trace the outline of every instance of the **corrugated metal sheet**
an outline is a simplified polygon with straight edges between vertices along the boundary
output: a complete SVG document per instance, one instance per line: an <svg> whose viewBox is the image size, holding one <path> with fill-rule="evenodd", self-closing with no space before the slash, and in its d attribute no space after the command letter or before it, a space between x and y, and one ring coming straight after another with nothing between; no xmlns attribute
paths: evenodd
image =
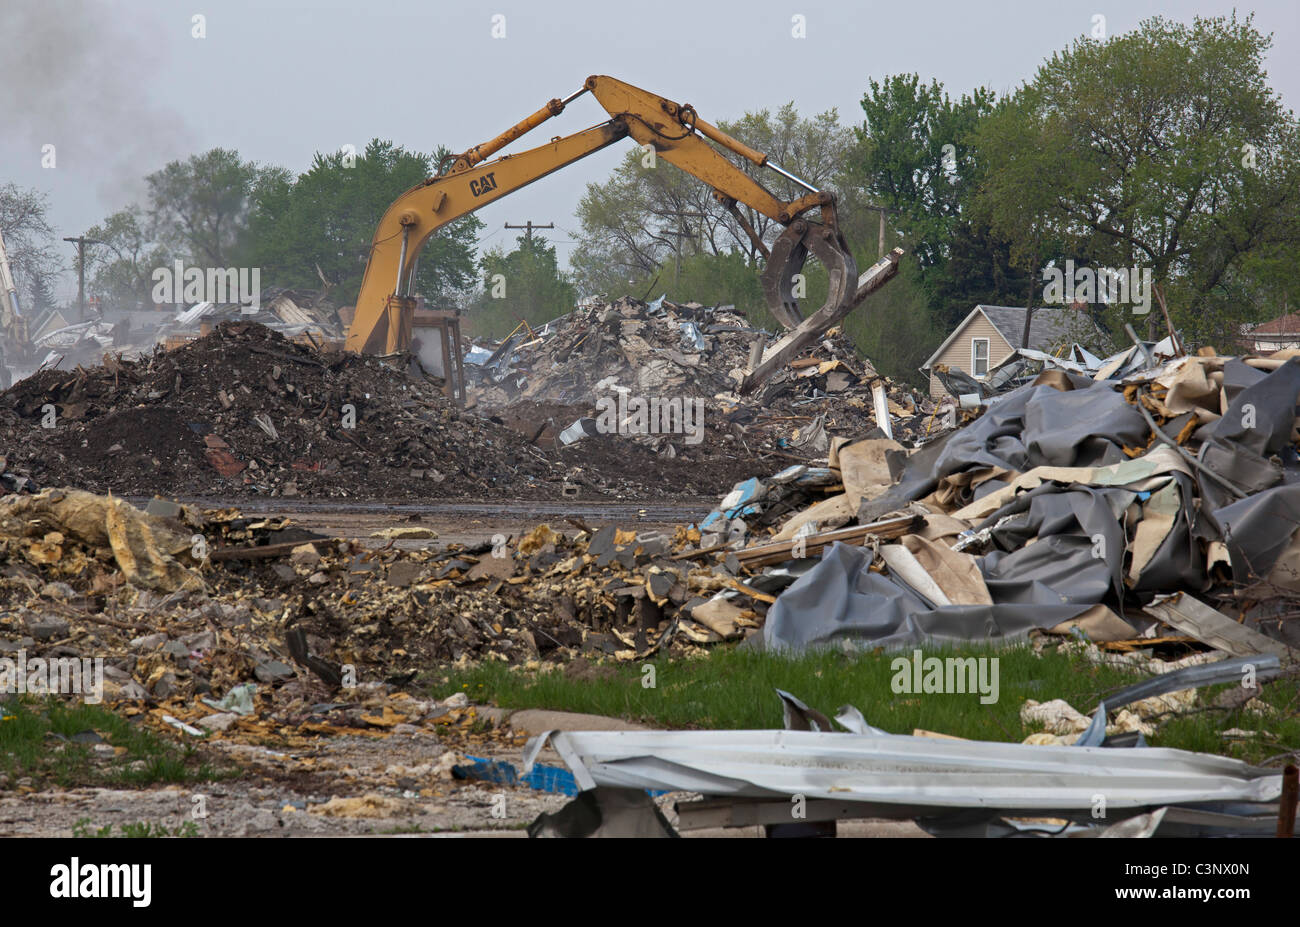
<svg viewBox="0 0 1300 927"><path fill-rule="evenodd" d="M178 313L174 321L181 327L188 327L196 325L199 319L212 310L216 305L212 302L202 302L196 304L189 309Z"/></svg>
<svg viewBox="0 0 1300 927"><path fill-rule="evenodd" d="M806 797L934 809L978 808L1028 812L1088 812L1102 794L1110 808L1123 809L1220 802L1274 802L1281 793L1281 775L1231 758L1164 748L1083 748L946 740L925 737L797 731L602 731L553 733L530 740L524 755L527 772L547 737L584 788L608 787L699 792L709 796L757 797L802 795Z"/></svg>

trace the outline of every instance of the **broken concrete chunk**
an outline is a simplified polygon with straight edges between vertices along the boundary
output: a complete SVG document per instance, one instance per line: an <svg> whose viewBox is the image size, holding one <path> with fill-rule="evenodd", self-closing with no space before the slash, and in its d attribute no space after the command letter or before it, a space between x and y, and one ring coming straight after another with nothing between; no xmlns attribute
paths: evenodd
<svg viewBox="0 0 1300 927"><path fill-rule="evenodd" d="M47 641L66 637L71 627L67 621L60 618L49 616L42 616L27 620L26 626L27 630L37 641Z"/></svg>
<svg viewBox="0 0 1300 927"><path fill-rule="evenodd" d="M292 549L289 560L295 566L311 569L320 563L321 557L313 544L302 544Z"/></svg>
<svg viewBox="0 0 1300 927"><path fill-rule="evenodd" d="M293 677L295 673L293 668L279 661L269 660L259 663L254 669L254 674L258 681L269 684L281 680Z"/></svg>
<svg viewBox="0 0 1300 927"><path fill-rule="evenodd" d="M219 712L201 718L198 722L199 727L212 732L224 732L238 720L239 716L232 712Z"/></svg>

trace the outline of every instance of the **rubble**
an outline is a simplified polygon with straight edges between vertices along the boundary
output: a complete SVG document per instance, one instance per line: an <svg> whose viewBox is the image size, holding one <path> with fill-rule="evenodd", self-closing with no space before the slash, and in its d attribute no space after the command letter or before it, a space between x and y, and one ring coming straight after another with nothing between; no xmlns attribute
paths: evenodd
<svg viewBox="0 0 1300 927"><path fill-rule="evenodd" d="M247 716L263 698L314 692L319 703L346 679L345 666L360 680L407 681L435 666L488 658L517 663L571 659L582 653L626 658L673 642L665 633L679 607L696 604L717 585L709 571L697 576L691 562L671 560L672 541L608 529L574 539L543 526L508 548L448 546L444 549L363 548L356 542L316 538L281 519L247 518L234 511L179 506L175 517L154 516L118 499L56 488L0 501L0 647L39 656L73 652L101 654L117 670L109 671L107 698L183 699L210 712ZM359 723L383 725L380 719L358 716ZM676 648L695 646L683 635Z"/></svg>
<svg viewBox="0 0 1300 927"><path fill-rule="evenodd" d="M46 658L92 653L105 656L105 698L175 737L227 742L475 728L479 714L467 699L437 705L403 691L434 668L490 659L533 669L582 661L636 661L695 654L729 641L781 651L824 646L892 649L940 640L1050 641L1090 660L1140 668L1154 677L1098 706L1091 719L1060 699L1025 704L1022 718L1045 728L1014 748L1044 751L1147 738L1166 717L1208 707L1195 690L1238 672L1243 659L1261 670L1259 686L1296 671L1296 628L1297 418L1300 358L1163 357L1157 350L1121 358L1122 381L1057 368L958 413L887 384L832 334L746 399L709 369L744 347L724 311L627 301L584 309L545 335L497 354L511 368L478 378L475 411L458 410L433 383L358 357L317 352L258 326L232 322L176 351L74 371L46 371L0 396L0 421L13 448L0 467L13 494L0 499L0 649ZM695 522L664 533L568 519L574 531L545 525L501 543L439 545L436 530L417 524L390 525L363 542L320 536L280 518L156 499L142 510L117 497L178 486L188 494L369 495L555 494L579 484L605 493L670 481L678 493L700 465L733 488ZM673 360L637 387L704 391L718 418L699 447L669 435L591 433L583 392L639 375L648 355L627 352L624 322L646 346L673 330L718 356L697 368ZM316 814L392 815L363 795ZM961 746L924 747L977 770L982 759ZM1212 706L1264 711L1254 689ZM1068 817L1077 810L1057 792L1040 807ZM1030 776L1047 774L1040 760L1007 753ZM463 756L447 753L437 775L467 768ZM358 439L342 423L343 403L355 404ZM39 486L69 480L112 494ZM566 446L560 435L577 421L583 435ZM857 378L828 393L830 373ZM573 359L587 342L599 346L587 363ZM859 715L845 726L878 737ZM574 749L605 749L578 734ZM56 427L39 426L53 405Z"/></svg>
<svg viewBox="0 0 1300 927"><path fill-rule="evenodd" d="M319 353L252 322L231 322L173 351L157 350L135 362L107 355L103 367L42 371L0 394L0 442L10 463L39 483L146 497L160 492L188 496L266 495L383 498L438 498L499 492L505 486L515 498L560 497L563 471L512 432L457 409L432 381L413 379L373 358L341 353Z"/></svg>
<svg viewBox="0 0 1300 927"><path fill-rule="evenodd" d="M498 345L477 345L466 360L470 401L500 414L522 403L560 404L579 414L567 421L553 415L535 419L533 439L544 424L554 429L544 437L551 441L582 417L595 418L598 402L623 412L631 399L671 398L702 401L709 445L733 433L750 459L777 452L806 459L826 456L830 436L864 436L879 425L873 412L872 387L882 383L887 389L890 424L898 439L917 442L944 432L943 414L933 402L915 390L881 377L839 328L832 328L747 394L739 392L752 359L773 336L756 327L732 307L706 307L696 303L676 304L661 298L649 303L626 297L616 301L588 300L570 313L536 329L522 328ZM678 435L642 432L635 427L622 429L663 456L692 455L698 449Z"/></svg>
<svg viewBox="0 0 1300 927"><path fill-rule="evenodd" d="M147 693L222 697L241 684L338 686L345 664L382 679L408 679L431 665L487 658L517 663L570 659L580 654L624 661L757 636L769 646L786 648L852 641L871 647L909 645L933 639L1015 638L1043 630L1069 640L1081 634L1125 654L1133 642L1193 641L1184 631L1288 658L1289 624L1266 621L1280 609L1265 605L1253 635L1231 635L1209 606L1172 606L1155 595L1181 590L1220 603L1236 597L1247 614L1261 601L1225 584L1242 539L1210 540L1202 571L1170 576L1162 561L1191 527L1166 500L1206 503L1179 457L1155 440L1134 408L1138 391L1089 381L1069 390L1032 384L935 446L911 451L885 438L832 441L828 467L795 466L741 483L705 520L667 535L606 526L565 534L544 525L511 543L404 550L392 545L399 538L433 539L431 529L407 525L376 533L388 545L377 550L305 533L277 520L157 502L149 516L120 501L64 489L6 498L0 519L6 568L4 621L11 633L56 645L70 634L88 633L111 653L157 653L130 681ZM222 658L210 664L189 656L201 634L220 633ZM851 582L856 586L836 614L819 603ZM1054 403L1077 401L1092 418L1050 411ZM1281 558L1287 538L1274 530L1264 543ZM47 628L33 619L44 611L65 623ZM1300 360L1260 377L1292 376ZM1116 556L1092 555L1099 537ZM93 618L106 610L119 617L107 626ZM1008 426L1011 413L1039 424ZM1274 407L1252 393L1262 413ZM870 619L855 625L856 608Z"/></svg>
<svg viewBox="0 0 1300 927"><path fill-rule="evenodd" d="M863 549L834 544L817 563L806 559L767 613L763 635L768 646L797 648L850 640L861 646L904 646L932 639L1018 639L1037 629L1064 633L1083 622L1094 641L1178 636L1179 630L1160 632L1160 614L1141 611L1157 595L1182 592L1222 603L1285 650L1300 643L1295 623L1275 620L1300 593L1291 565L1296 520L1275 518L1295 505L1287 474L1300 472L1294 449L1300 358L1182 357L1163 361L1155 351L1149 364L1120 381L1050 374L1002 396L969 425L909 455L888 488L851 494L848 479L803 513L815 533L911 514L920 526L893 545L877 541ZM714 514L730 519L732 547L754 526L765 527L764 497L742 492ZM928 565L911 557L923 548L934 560ZM864 475L879 485L886 465Z"/></svg>
<svg viewBox="0 0 1300 927"><path fill-rule="evenodd" d="M29 363L8 367L13 382L44 370L69 370L96 365L106 352L132 361L150 353L158 344L173 350L208 333L222 322L251 322L263 325L292 340L318 349L336 348L342 341L342 327L337 313L326 304L326 293L271 287L264 291L258 304L200 302L174 313L159 311L124 312L69 324L57 310L48 314L46 323L32 333Z"/></svg>

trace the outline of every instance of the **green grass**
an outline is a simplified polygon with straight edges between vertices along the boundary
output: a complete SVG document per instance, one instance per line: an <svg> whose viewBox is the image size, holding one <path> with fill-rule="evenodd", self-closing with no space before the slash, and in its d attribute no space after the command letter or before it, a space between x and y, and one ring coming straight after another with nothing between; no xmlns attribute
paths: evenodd
<svg viewBox="0 0 1300 927"><path fill-rule="evenodd" d="M422 824L417 823L406 825L397 825L374 832L380 835L422 834L426 832Z"/></svg>
<svg viewBox="0 0 1300 927"><path fill-rule="evenodd" d="M781 705L773 690L781 687L830 717L846 704L858 707L871 725L895 733L908 733L917 728L978 740L1018 742L1042 728L1020 722L1019 709L1028 697L1043 702L1062 697L1086 716L1102 698L1144 677L1136 673L1090 664L1079 657L1046 650L1040 658L1027 646L997 649L966 646L947 650L925 648L924 656L997 657L1000 665L998 702L984 706L977 694L895 694L891 686L897 653L848 654L825 650L792 658L722 647L703 658L653 661L649 664L611 664L611 678L582 680L566 677L562 670L535 674L492 662L451 673L432 687L432 694L442 698L460 690L479 702L491 702L506 709L543 708L606 715L670 729L768 729L782 727ZM1279 708L1282 718L1261 718L1248 712L1208 712L1161 723L1151 745L1227 754L1256 762L1300 747L1297 686L1293 680L1266 687L1263 700ZM1269 732L1271 738L1228 744L1219 733L1232 727ZM655 687L643 687L643 665L655 666ZM1201 691L1203 704L1227 685Z"/></svg>
<svg viewBox="0 0 1300 927"><path fill-rule="evenodd" d="M1183 749L1229 755L1257 763L1300 750L1300 681L1295 676L1265 684L1260 700L1276 709L1276 713L1265 718L1247 711L1206 711L1170 718L1161 727L1156 743L1161 746L1175 746ZM1228 742L1220 734L1230 727L1258 733L1256 737L1243 742ZM1228 684L1199 689L1199 705L1211 704L1217 695L1231 688ZM1293 756L1288 762L1297 762Z"/></svg>
<svg viewBox="0 0 1300 927"><path fill-rule="evenodd" d="M164 825L147 822L136 822L119 826L117 837L127 838L197 837L199 833L197 825L190 820L170 829ZM112 825L92 829L90 825L91 818L81 818L73 826L73 836L80 838L113 838Z"/></svg>
<svg viewBox="0 0 1300 927"><path fill-rule="evenodd" d="M30 778L33 788L90 786L143 786L159 783L181 783L213 780L237 775L237 769L217 769L200 759L193 746L176 746L101 706L27 696L0 701L0 773L8 780L7 788L14 788L19 779ZM125 749L103 756L90 745L64 739L94 731L110 746Z"/></svg>

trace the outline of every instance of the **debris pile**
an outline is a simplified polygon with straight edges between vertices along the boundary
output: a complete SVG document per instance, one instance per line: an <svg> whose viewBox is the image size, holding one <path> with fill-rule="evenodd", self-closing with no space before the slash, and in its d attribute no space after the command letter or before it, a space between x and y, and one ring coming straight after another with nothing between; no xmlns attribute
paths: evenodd
<svg viewBox="0 0 1300 927"><path fill-rule="evenodd" d="M523 326L499 344L474 346L465 360L471 401L494 411L529 403L553 403L576 409L595 422L529 417L530 437L564 444L614 430L649 445L659 456L701 453L680 434L668 434L641 426L637 402L664 399L702 402L708 447L729 435L742 444L748 457L778 451L806 458L825 457L832 435L863 437L874 429L902 441L916 442L941 434L951 417L920 393L880 376L840 329L832 329L751 392L742 394L739 385L773 336L755 327L734 308L672 303L662 298L649 303L626 297L613 302L588 300L572 312L537 329ZM887 421L878 420L877 401ZM599 411L609 414L606 423L598 418Z"/></svg>
<svg viewBox="0 0 1300 927"><path fill-rule="evenodd" d="M110 663L108 699L185 698L226 694L249 682L272 690L292 681L312 681L324 694L345 684L348 666L358 680L404 684L435 666L489 658L515 663L570 659L583 653L630 658L654 641L661 648L673 638L663 634L677 605L699 602L718 585L710 570L696 575L690 562L671 559L670 546L684 547L692 536L643 538L610 527L571 539L543 525L515 543L439 549L367 548L357 542L326 538L277 519L246 517L231 509L206 510L156 499L143 511L120 499L76 490L54 489L0 498L0 649L38 656L102 656Z"/></svg>
<svg viewBox="0 0 1300 927"><path fill-rule="evenodd" d="M912 452L878 438L835 445L828 474L791 468L773 477L739 484L702 525L708 543L726 545L743 563L756 552L754 530L772 531L768 578L782 585L763 626L768 646L793 649L844 643L893 649L933 640L1017 639L1036 631L1081 635L1097 643L1173 637L1222 647L1222 627L1242 622L1255 632L1249 652L1298 646L1300 536L1300 459L1296 454L1300 351L1268 357L1181 356L1163 363L1156 356L1119 382L1055 370L989 402L986 412L964 427ZM1168 594L1181 594L1196 614L1180 619L1160 603ZM816 488L823 497L786 518L790 503Z"/></svg>
<svg viewBox="0 0 1300 927"><path fill-rule="evenodd" d="M253 322L267 326L289 339L319 348L341 344L342 328L338 315L326 302L328 291L316 292L271 287L264 290L260 304L199 302L177 312L151 311L125 311L68 324L61 311L51 310L32 333L32 339L23 356L24 363L10 363L8 367L0 366L0 385L7 385L43 369L73 370L79 366L95 366L106 351L131 360L149 353L158 343L172 349L200 337L222 322Z"/></svg>
<svg viewBox="0 0 1300 927"><path fill-rule="evenodd" d="M227 303L200 302L178 313L158 329L157 337L172 346L199 337L208 329L224 322L255 322L280 333L288 339L320 348L342 341L343 329L337 313L325 303L326 293L276 288L268 288L262 295L262 303L257 306Z"/></svg>
<svg viewBox="0 0 1300 927"><path fill-rule="evenodd" d="M615 494L636 499L650 499L663 496L707 498L715 496L736 482L779 463L784 453L760 436L752 439L741 426L705 416L697 436L675 434L643 435L600 433L590 407L523 400L501 408L478 408L479 413L495 424L505 426L562 466L567 480L575 486L602 494Z"/></svg>
<svg viewBox="0 0 1300 927"><path fill-rule="evenodd" d="M563 472L512 432L457 409L432 381L412 379L374 359L343 353L319 353L255 323L231 322L172 352L157 350L135 362L106 354L104 367L41 371L0 395L0 445L11 463L42 485L73 485L90 490L149 496L158 492L191 496L241 494L387 498L418 498L481 495L506 489L515 498L560 496Z"/></svg>
<svg viewBox="0 0 1300 927"><path fill-rule="evenodd" d="M1151 365L1119 382L1051 372L995 400L971 424L913 451L888 438L830 439L827 466L789 465L769 477L744 479L699 523L666 535L584 525L573 538L541 526L515 544L419 551L372 549L302 534L269 539L286 525L175 507L172 531L138 528L111 506L91 519L99 528L73 527L59 504L97 512L105 506L64 490L8 498L6 558L20 565L15 593L40 596L48 584L71 584L75 596L105 596L125 582L163 594L190 589L200 574L209 594L276 604L275 619L321 638L321 658L399 677L433 663L492 656L514 662L567 657L584 651L631 659L676 644L690 646L760 634L769 647L791 649L829 645L904 647L930 640L1018 639L1040 630L1119 646L1157 638L1255 653L1300 644L1293 616L1300 589L1294 566L1300 508L1295 407L1300 391L1300 358L1220 358L1206 355ZM330 364L258 330L223 330L192 347L238 384L254 377L234 355L271 362L265 394L281 383L329 409ZM118 369L121 393L185 396L186 365L155 368L165 357ZM112 395L109 369L80 375L59 406L85 416L84 432L107 432L111 414L87 415ZM369 372L372 397L395 382L420 409L440 405L391 372L348 357L337 373ZM237 431L238 415L207 409L234 447L263 430L257 420ZM21 416L59 385L39 383L5 394ZM1254 636L1238 640L1216 607L1232 612ZM187 549L196 532L213 550L211 563ZM298 356L320 381L284 376ZM143 538L160 550L153 559L130 548L131 538ZM255 556L218 548L260 544Z"/></svg>

